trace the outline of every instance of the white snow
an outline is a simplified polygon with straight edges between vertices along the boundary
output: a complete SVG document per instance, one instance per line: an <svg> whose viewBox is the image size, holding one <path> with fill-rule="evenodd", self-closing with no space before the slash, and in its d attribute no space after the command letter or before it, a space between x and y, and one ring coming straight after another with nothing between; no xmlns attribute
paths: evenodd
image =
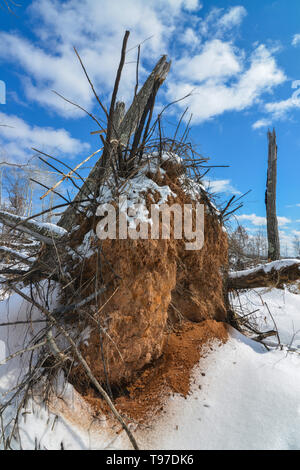
<svg viewBox="0 0 300 470"><path fill-rule="evenodd" d="M295 352L290 352L285 348L272 347L269 351L261 345L230 328L228 342L223 345L214 344L212 348L194 369L191 392L186 399L178 395L171 397L165 405L165 413L149 426L138 428L132 424L132 429L141 448L152 449L300 449L300 335L300 295L284 290L268 289L267 290L249 291L235 300L237 306L241 305L249 312L260 309L255 315L259 325L269 329L274 327L266 309L267 304L277 325L282 344L287 346L292 343ZM75 424L66 414L58 418L37 404L29 404L28 413L22 418L20 433L24 448L33 449L37 441L43 449L59 449L62 442L65 449L132 449L124 432L118 436L109 433L106 421L103 419L96 430L83 425L84 419L80 416ZM10 352L23 344L23 333L22 326L0 329L0 360L8 351L7 345L10 341ZM0 391L4 393L13 382L20 371L20 360L16 360L0 369ZM11 314L10 318L21 318L25 311L23 303L15 296L11 296L8 302L0 302L0 321L7 321L7 311L4 305L10 305ZM78 397L69 385L66 391L66 399L78 401ZM78 410L74 404L74 418Z"/></svg>
<svg viewBox="0 0 300 470"><path fill-rule="evenodd" d="M242 307L242 315L248 315L252 312L256 312L248 317L259 331L263 331L278 330L280 342L282 346L296 348L300 351L300 291L296 294L291 292L287 289L261 289L250 290L239 294L239 297L233 297L233 303L238 313ZM265 340L266 344L270 345L279 344L276 335Z"/></svg>
<svg viewBox="0 0 300 470"><path fill-rule="evenodd" d="M52 223L45 222L33 221L35 222L37 226L47 229L50 232L54 234L54 232L57 236L61 236L61 237L65 236L68 232L64 228Z"/></svg>
<svg viewBox="0 0 300 470"><path fill-rule="evenodd" d="M115 184L112 175L100 189L100 194L98 198L99 205L105 210L106 206L114 201L119 202L119 212L125 215L129 228L136 229L141 224L147 224L152 225L151 215L148 210L145 203L145 194L150 193L159 195L159 201L153 206L158 209L160 205L167 203L170 196L177 197L175 193L171 191L170 187L167 185L160 186L147 176L149 172L154 174L157 170L157 158L155 155L144 162L144 166L139 171L136 175L129 179L125 178L121 178L117 195ZM164 160L171 157L164 155ZM164 170L160 169L162 175ZM175 155L174 158L180 158Z"/></svg>
<svg viewBox="0 0 300 470"><path fill-rule="evenodd" d="M58 226L58 225L51 223L38 221L34 219L29 219L29 221L27 217L18 216L4 211L2 211L2 214L6 214L10 216L10 218L15 220L16 224L21 221L28 222L32 227L43 228L45 229L54 235L58 236L56 237L61 237L65 236L68 232L63 228ZM23 225L19 223L19 227Z"/></svg>
<svg viewBox="0 0 300 470"><path fill-rule="evenodd" d="M279 260L268 263L264 265L262 264L250 269L239 271L229 273L229 278L233 278L250 275L250 274L254 274L258 271L262 269L265 273L269 273L273 270L278 271L286 267L291 266L295 264L298 264L300 270L300 260L298 259L281 259L283 260Z"/></svg>
<svg viewBox="0 0 300 470"><path fill-rule="evenodd" d="M166 415L148 432L142 434L141 440L146 448L177 449L300 449L300 443L300 359L294 355L287 356L283 351L266 352L262 346L250 340L232 330L227 344L215 349L195 370L195 382L190 396L186 399L177 396L168 403ZM204 378L200 372L205 372Z"/></svg>
<svg viewBox="0 0 300 470"><path fill-rule="evenodd" d="M88 258L94 254L94 250L91 249L91 244L92 242L95 238L96 237L93 231L93 229L85 234L84 238L81 245L79 247L78 246L76 251L82 256L86 258ZM75 260L76 257L76 253L73 252L72 255ZM69 252L71 251L69 248Z"/></svg>
<svg viewBox="0 0 300 470"><path fill-rule="evenodd" d="M12 354L24 348L25 341L28 341L36 335L44 327L45 323L32 323L27 325L21 324L6 326L0 326L0 342L2 354L0 356L0 363L7 356ZM14 292L9 295L6 293L6 298L0 302L0 324L25 321L29 319L34 320L44 320L43 315L35 308ZM5 391L5 387L16 385L16 379L21 377L26 369L26 365L28 360L28 354L25 354L21 357L15 358L8 363L0 367L0 393ZM56 303L57 292L55 288L47 301L54 306ZM30 288L23 288L23 292L30 297ZM36 292L36 300L42 303L41 298L40 300ZM1 394L0 396L0 404L1 402Z"/></svg>
<svg viewBox="0 0 300 470"><path fill-rule="evenodd" d="M1 246L1 251L7 253L7 255L12 255L13 258L15 254L16 255L18 259L19 258L33 263L34 262L36 258L28 256L24 249L19 251L9 248L10 247Z"/></svg>
<svg viewBox="0 0 300 470"><path fill-rule="evenodd" d="M133 204L144 203L144 194L150 191L153 193L159 193L160 197L159 205L167 202L169 196L176 197L176 194L171 191L170 187L166 185L160 186L150 178L146 176L150 168L148 163L138 174L129 180L123 179L123 184L120 184L121 190L119 194L127 198ZM114 187L111 181L107 181L109 182L101 188L101 194L99 198L99 203L104 204L109 203L113 200L115 195L113 193Z"/></svg>

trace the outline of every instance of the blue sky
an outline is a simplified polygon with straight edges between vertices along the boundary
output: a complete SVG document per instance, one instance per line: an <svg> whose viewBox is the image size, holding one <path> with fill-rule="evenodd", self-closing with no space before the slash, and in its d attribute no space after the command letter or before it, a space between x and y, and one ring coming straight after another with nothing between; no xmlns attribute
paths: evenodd
<svg viewBox="0 0 300 470"><path fill-rule="evenodd" d="M77 47L99 93L107 103L120 54L120 46L125 29L131 30L126 64L119 97L128 102L132 96L135 80L136 45L150 37L142 46L141 81L161 54L167 53L172 60L172 68L169 77L160 92L158 105L163 105L192 91L191 99L174 106L171 118L175 120L188 104L193 115L191 138L203 155L209 157L213 165L230 165L230 168L213 169L210 174L212 188L224 198L251 190L239 215L241 222L254 232L260 228L264 229L264 196L266 177L267 143L266 130L275 126L278 143L278 212L283 250L292 246L293 235L300 235L300 196L299 191L300 157L300 101L294 93L300 88L300 0L200 0L69 0L63 1L43 0L21 1L21 8L14 8L17 16L0 9L0 80L5 81L7 89L6 104L0 104L0 123L10 127L0 127L0 161L25 162L31 157L33 146L61 158L73 166L99 147L99 138L89 133L96 128L90 119L54 95L53 89L102 117L71 47Z"/></svg>

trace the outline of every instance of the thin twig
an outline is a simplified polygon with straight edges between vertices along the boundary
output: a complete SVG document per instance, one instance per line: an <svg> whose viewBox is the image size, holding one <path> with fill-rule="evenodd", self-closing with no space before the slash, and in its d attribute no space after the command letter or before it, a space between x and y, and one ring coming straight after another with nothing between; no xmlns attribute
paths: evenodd
<svg viewBox="0 0 300 470"><path fill-rule="evenodd" d="M40 198L41 200L46 197L49 193L55 189L66 179L71 179L72 174L85 163L89 160L95 155L99 153L103 148L102 146L101 148L94 152L90 155L84 160L75 167L73 171L72 169L70 172L63 176L63 178L59 181L42 196Z"/></svg>
<svg viewBox="0 0 300 470"><path fill-rule="evenodd" d="M96 92L93 84L88 74L80 56L76 48L74 46L74 50L80 63L82 68L89 83L94 95L96 98L101 108L105 114L108 119L108 114L106 109L104 105L102 103Z"/></svg>
<svg viewBox="0 0 300 470"><path fill-rule="evenodd" d="M111 400L109 396L94 376L90 368L80 352L74 341L68 332L58 323L53 315L44 307L34 300L29 297L15 286L11 284L11 288L18 294L41 311L50 320L68 341L73 348L75 354L77 358L82 365L87 375L91 381L108 405L111 410L113 414L126 432L130 441L132 444L135 450L139 450L137 443L133 435L126 424L124 420L115 407Z"/></svg>

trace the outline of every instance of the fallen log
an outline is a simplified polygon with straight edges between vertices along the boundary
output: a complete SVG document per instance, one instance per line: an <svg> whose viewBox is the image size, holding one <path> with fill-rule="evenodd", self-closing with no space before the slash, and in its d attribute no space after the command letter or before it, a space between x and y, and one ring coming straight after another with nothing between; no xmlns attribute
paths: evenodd
<svg viewBox="0 0 300 470"><path fill-rule="evenodd" d="M240 289L249 289L263 287L279 287L286 283L294 282L300 278L300 260L296 259L284 259L264 264L251 269L229 273L227 286L229 290Z"/></svg>
<svg viewBox="0 0 300 470"><path fill-rule="evenodd" d="M35 260L35 258L33 257L27 256L22 253L23 252L18 252L10 248L4 246L0 246L0 256L1 256L10 260L11 259L15 261L19 261L27 265L32 266Z"/></svg>
<svg viewBox="0 0 300 470"><path fill-rule="evenodd" d="M5 211L0 211L0 222L10 227L15 230L25 233L29 235L33 238L42 242L48 245L52 245L56 242L64 240L68 235L67 231L61 227L54 224L41 222L35 220L9 213Z"/></svg>

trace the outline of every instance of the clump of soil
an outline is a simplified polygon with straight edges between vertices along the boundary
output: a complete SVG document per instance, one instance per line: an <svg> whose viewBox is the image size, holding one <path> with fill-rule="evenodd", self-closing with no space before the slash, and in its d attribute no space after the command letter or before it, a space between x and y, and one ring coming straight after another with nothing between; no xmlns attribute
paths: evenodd
<svg viewBox="0 0 300 470"><path fill-rule="evenodd" d="M89 251L93 253L84 259L83 263L73 268L72 277L76 282L71 286L80 291L84 285L85 296L94 293L97 288L93 279L99 279L99 287L103 284L110 287L101 297L100 307L95 313L95 318L101 322L100 330L91 322L93 330L87 344L81 346L82 353L95 376L100 383L104 384L108 381L113 387L136 380L137 373L160 358L165 347L167 323L177 324L178 319L199 322L207 320L225 321L227 312L224 299L222 269L227 264L227 238L215 212L206 204L204 235L205 239L203 249L196 251L185 250L185 239L155 240L95 240ZM178 171L172 172L172 165L168 165L165 175L151 175L158 185L168 185L175 196L169 197L170 204L175 203L182 205L202 202L192 198L183 187ZM86 382L86 375L80 364L73 367L70 376L71 380L83 389ZM73 237L80 244L86 233L95 227L96 221L86 220L86 227L81 224L78 234ZM149 205L149 194L145 194L145 203ZM193 324L191 332L198 327ZM203 326L199 325L200 332Z"/></svg>
<svg viewBox="0 0 300 470"><path fill-rule="evenodd" d="M135 240L107 240L102 245L108 264L102 266L102 271L111 288L103 296L101 300L105 306L97 316L104 331L99 335L99 329L94 327L87 344L82 346L82 353L97 379L103 384L105 376L103 360L104 355L107 374L112 386L129 381L133 378L136 371L141 369L147 364L160 357L163 348L171 294L176 282L176 264L174 255L168 241L154 240L145 241ZM95 256L88 260L82 278L82 283L87 281L97 262ZM79 366L73 368L73 374L84 383L87 379L84 370ZM109 265L114 266L114 270L120 275L121 280L113 280L113 274L108 270Z"/></svg>
<svg viewBox="0 0 300 470"><path fill-rule="evenodd" d="M199 363L200 357L207 355L207 347L215 341L223 344L227 339L227 331L226 324L212 320L207 320L200 323L185 322L173 331L165 334L165 344L162 357L143 369L135 380L121 390L121 395L115 399L115 404L120 413L135 422L145 424L163 411L163 406L168 396L177 393L185 397L188 395L194 366ZM91 386L83 390L79 390L85 399L100 416L104 413L109 414L106 403L100 398Z"/></svg>

